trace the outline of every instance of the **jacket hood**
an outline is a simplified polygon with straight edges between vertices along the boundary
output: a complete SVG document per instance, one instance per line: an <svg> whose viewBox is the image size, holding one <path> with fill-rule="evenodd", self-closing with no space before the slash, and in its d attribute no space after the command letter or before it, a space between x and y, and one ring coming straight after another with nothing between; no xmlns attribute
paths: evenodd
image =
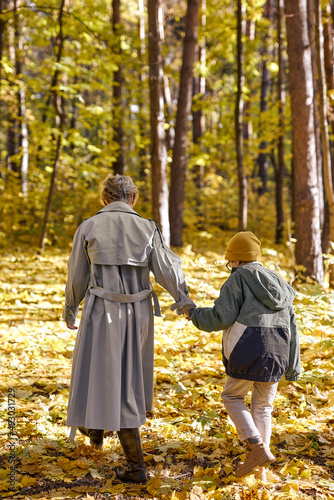
<svg viewBox="0 0 334 500"><path fill-rule="evenodd" d="M254 262L255 263L246 264L238 268L236 267L234 272L239 272L256 298L267 307L274 311L278 311L292 305L294 299L296 294L292 287L281 278L275 272L263 267L260 263Z"/></svg>

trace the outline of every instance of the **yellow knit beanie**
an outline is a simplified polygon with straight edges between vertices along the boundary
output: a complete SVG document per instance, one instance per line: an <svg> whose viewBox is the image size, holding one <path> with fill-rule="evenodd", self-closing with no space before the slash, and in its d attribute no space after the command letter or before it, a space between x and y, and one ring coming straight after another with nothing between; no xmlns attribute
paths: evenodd
<svg viewBox="0 0 334 500"><path fill-rule="evenodd" d="M228 244L225 254L225 259L229 261L250 261L259 260L261 257L261 243L258 239L253 233L249 231L239 232L232 237Z"/></svg>

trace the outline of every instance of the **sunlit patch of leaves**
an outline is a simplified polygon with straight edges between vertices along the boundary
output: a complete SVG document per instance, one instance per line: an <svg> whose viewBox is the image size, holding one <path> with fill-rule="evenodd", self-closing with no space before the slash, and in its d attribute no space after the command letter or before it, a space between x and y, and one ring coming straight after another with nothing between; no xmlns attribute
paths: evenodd
<svg viewBox="0 0 334 500"><path fill-rule="evenodd" d="M137 499L152 498L181 500L256 499L334 499L334 330L334 294L329 290L311 283L297 285L296 310L301 338L303 372L297 383L281 381L274 407L272 449L277 461L268 469L268 482L262 483L252 475L238 480L233 474L237 463L245 457L246 449L239 440L235 429L225 410L220 397L224 381L224 372L221 360L221 332L206 333L197 331L184 317L178 317L168 309L173 301L164 290L156 285L164 318L156 320L155 365L155 394L153 411L142 428L143 445L149 478L147 485L125 485L116 480L114 469L125 460L115 435L107 433L103 451L92 449L83 436L77 436L78 446L72 445L67 438L68 430L65 424L72 355L76 334L68 331L61 320L67 256L53 251L43 257L26 252L3 255L1 266L0 304L1 312L0 391L0 429L3 444L0 457L0 498L96 498ZM213 249L200 253L188 246L181 252L183 267L192 297L200 305L211 305L228 274L219 246L211 244ZM275 250L264 248L264 264L277 272L288 281L293 282L294 271L288 248L282 247ZM10 437L8 423L8 390L15 389L15 435ZM10 444L15 440L15 491L10 491Z"/></svg>

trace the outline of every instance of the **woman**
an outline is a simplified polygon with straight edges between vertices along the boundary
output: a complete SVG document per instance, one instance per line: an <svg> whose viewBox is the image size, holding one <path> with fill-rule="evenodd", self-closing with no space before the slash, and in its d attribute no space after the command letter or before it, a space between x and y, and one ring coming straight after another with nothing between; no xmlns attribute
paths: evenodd
<svg viewBox="0 0 334 500"><path fill-rule="evenodd" d="M171 309L182 315L195 306L189 295L181 267L181 260L164 243L157 225L151 220L143 218L133 210L139 192L130 177L109 174L103 182L101 196L104 208L81 224L74 237L72 252L68 262L68 277L65 295L66 305L62 316L70 329L75 329L75 321L80 302L85 299L74 351L67 420L67 425L72 428L70 438L74 440L76 428L89 437L92 444L102 447L104 430L117 431L122 446L129 466L118 468L116 475L121 481L146 482L146 472L138 427L146 422L146 411L152 411L154 344L152 297L155 305L155 314L159 316L159 306L156 295L152 289L149 276L151 270L157 282L169 292L175 301Z"/></svg>

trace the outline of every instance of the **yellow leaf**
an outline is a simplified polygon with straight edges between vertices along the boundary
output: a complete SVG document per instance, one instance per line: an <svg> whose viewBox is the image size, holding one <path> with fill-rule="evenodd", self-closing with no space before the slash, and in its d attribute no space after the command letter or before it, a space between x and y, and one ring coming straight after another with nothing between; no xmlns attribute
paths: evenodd
<svg viewBox="0 0 334 500"><path fill-rule="evenodd" d="M299 490L299 486L297 481L290 481L284 485L283 486L280 491L286 492L288 493L292 493Z"/></svg>
<svg viewBox="0 0 334 500"><path fill-rule="evenodd" d="M95 469L89 469L90 474L91 474L94 479L102 479L104 476L101 474Z"/></svg>
<svg viewBox="0 0 334 500"><path fill-rule="evenodd" d="M190 493L189 499L192 500L205 500L205 496L203 492L202 487L196 485L196 486L193 487Z"/></svg>
<svg viewBox="0 0 334 500"><path fill-rule="evenodd" d="M183 458L181 459L188 460L186 459L192 460L196 454L194 449L193 448L189 448L186 453L182 454L183 455L178 455L178 457Z"/></svg>
<svg viewBox="0 0 334 500"><path fill-rule="evenodd" d="M297 481L291 481L289 484L292 486L290 487L296 491L299 491L299 485Z"/></svg>
<svg viewBox="0 0 334 500"><path fill-rule="evenodd" d="M253 473L252 475L245 477L243 481L247 486L249 488L255 488L253 487L257 486L257 479L256 481L255 477Z"/></svg>
<svg viewBox="0 0 334 500"><path fill-rule="evenodd" d="M230 474L234 471L234 467L230 465L225 465L223 468L223 470L227 476L228 475Z"/></svg>
<svg viewBox="0 0 334 500"><path fill-rule="evenodd" d="M35 484L37 482L37 478L34 478L27 475L26 475L22 477L21 483L22 487L29 486Z"/></svg>
<svg viewBox="0 0 334 500"><path fill-rule="evenodd" d="M261 500L270 500L270 497L268 492L265 488L262 493Z"/></svg>
<svg viewBox="0 0 334 500"><path fill-rule="evenodd" d="M65 471L68 471L74 468L76 466L72 464L75 462L72 462L68 459L64 457L60 457L57 461L57 462L61 468Z"/></svg>
<svg viewBox="0 0 334 500"><path fill-rule="evenodd" d="M58 479L62 479L65 477L64 474L63 469L58 466L55 464L48 464L48 465L44 467L43 472L45 476L46 477L52 479L56 477Z"/></svg>
<svg viewBox="0 0 334 500"><path fill-rule="evenodd" d="M94 491L95 487L93 486L81 485L83 486L75 486L71 488L72 493L73 492L77 492L81 493L83 492L87 492L87 490Z"/></svg>
<svg viewBox="0 0 334 500"><path fill-rule="evenodd" d="M5 469L0 469L0 480L6 479L9 476L10 470L9 468Z"/></svg>
<svg viewBox="0 0 334 500"><path fill-rule="evenodd" d="M161 485L161 480L159 476L156 476L154 477L148 481L146 486L149 493L154 496L156 491L158 490Z"/></svg>
<svg viewBox="0 0 334 500"><path fill-rule="evenodd" d="M300 475L303 479L309 479L311 476L311 470L309 469L305 469L307 470L303 470Z"/></svg>
<svg viewBox="0 0 334 500"><path fill-rule="evenodd" d="M107 487L107 489L105 486L98 491L106 492L111 494L115 494L124 492L126 488L127 487L123 484L118 484L116 485Z"/></svg>
<svg viewBox="0 0 334 500"><path fill-rule="evenodd" d="M7 493L8 489L9 491L10 485L9 481L4 482L0 483L0 491L6 491Z"/></svg>
<svg viewBox="0 0 334 500"><path fill-rule="evenodd" d="M171 500L186 500L187 496L187 491L177 492L174 490L171 497Z"/></svg>
<svg viewBox="0 0 334 500"><path fill-rule="evenodd" d="M79 460L77 460L73 463L78 467L82 469L89 469L90 465L88 461L77 459Z"/></svg>

